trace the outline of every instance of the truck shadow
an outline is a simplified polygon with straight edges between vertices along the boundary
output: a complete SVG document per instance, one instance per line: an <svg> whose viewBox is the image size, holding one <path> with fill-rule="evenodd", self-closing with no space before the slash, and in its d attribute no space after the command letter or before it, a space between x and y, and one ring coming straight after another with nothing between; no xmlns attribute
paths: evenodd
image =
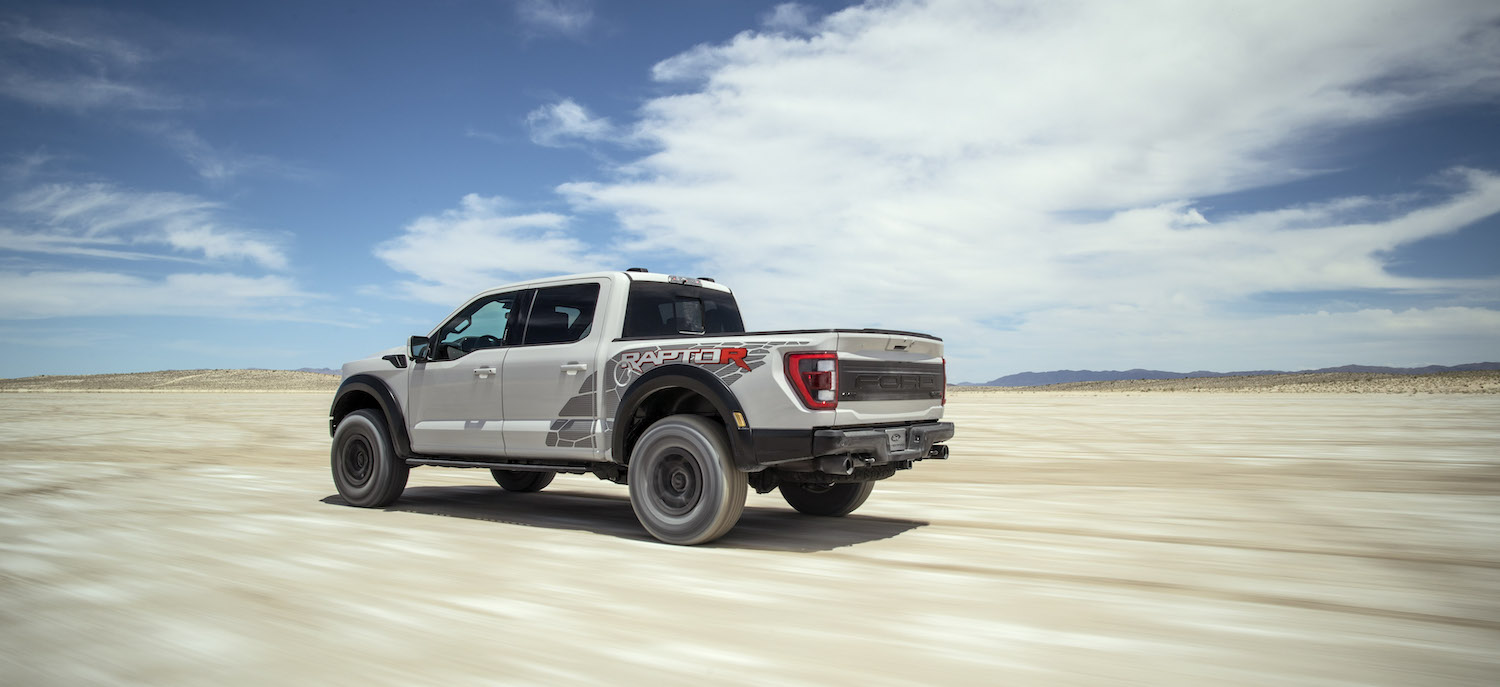
<svg viewBox="0 0 1500 687"><path fill-rule="evenodd" d="M396 502L383 510L463 518L532 527L587 531L631 540L656 541L639 524L627 497L562 492L512 493L496 487L463 486L408 487ZM704 546L792 552L818 552L890 538L930 523L926 522L855 514L840 518L807 516L788 510L747 505L738 525L724 537ZM331 495L320 500L331 505L348 505L339 495Z"/></svg>

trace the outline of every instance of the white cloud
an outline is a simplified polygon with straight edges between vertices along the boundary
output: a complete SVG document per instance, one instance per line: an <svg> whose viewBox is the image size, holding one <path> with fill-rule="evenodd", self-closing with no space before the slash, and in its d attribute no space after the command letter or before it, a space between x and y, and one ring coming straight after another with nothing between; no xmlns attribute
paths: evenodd
<svg viewBox="0 0 1500 687"><path fill-rule="evenodd" d="M378 245L373 253L393 269L417 278L401 284L409 297L452 306L482 289L527 277L601 269L603 261L589 251L589 247L566 232L568 218L554 213L513 213L510 204L502 198L470 194L463 197L458 208L419 218L405 226L402 235Z"/></svg>
<svg viewBox="0 0 1500 687"><path fill-rule="evenodd" d="M198 34L168 26L138 15L101 10L79 10L64 13L39 9L37 23L31 18L0 19L0 94L35 106L103 117L117 117L128 112L127 127L161 140L207 181L220 184L247 173L268 174L299 181L315 175L302 167L264 155L237 152L212 145L195 132L170 120L207 102L201 88L192 92L164 84L175 66L187 61L224 60L241 63L253 70L278 62L278 56L258 54L229 37Z"/></svg>
<svg viewBox="0 0 1500 687"><path fill-rule="evenodd" d="M564 146L577 141L605 141L618 138L619 134L607 118L593 116L589 111L571 99L566 99L541 107L529 113L526 118L531 140L540 145L555 147Z"/></svg>
<svg viewBox="0 0 1500 687"><path fill-rule="evenodd" d="M170 110L184 107L186 99L143 85L118 81L105 76L69 75L43 78L29 74L7 70L0 72L0 93L39 106L73 110L87 110L101 108L138 110Z"/></svg>
<svg viewBox="0 0 1500 687"><path fill-rule="evenodd" d="M25 227L4 229L7 240L5 250L134 259L153 257L178 260L184 253L210 260L246 261L272 269L285 269L288 259L276 243L254 232L228 226L217 216L223 210L217 203L186 194L122 190L104 183L84 184L52 184L35 187L10 199L3 208L12 220ZM152 253L151 249L168 248L176 253Z"/></svg>
<svg viewBox="0 0 1500 687"><path fill-rule="evenodd" d="M593 23L594 17L592 3L587 0L517 0L515 6L517 17L530 32L542 34L557 34L575 38L581 37Z"/></svg>
<svg viewBox="0 0 1500 687"><path fill-rule="evenodd" d="M477 129L469 126L465 131L464 135L469 138L474 138L501 145L509 143L505 138L493 132Z"/></svg>
<svg viewBox="0 0 1500 687"><path fill-rule="evenodd" d="M248 277L230 274L202 273L172 274L158 280L118 273L87 271L0 271L0 319L34 319L60 317L164 315L283 319L298 319L290 310L319 298L297 288L291 280L280 276Z"/></svg>
<svg viewBox="0 0 1500 687"><path fill-rule="evenodd" d="M790 33L807 33L813 30L812 9L799 3L793 2L787 2L776 6L762 18L762 24L769 30Z"/></svg>
<svg viewBox="0 0 1500 687"><path fill-rule="evenodd" d="M13 181L21 181L29 179L43 171L58 158L41 147L29 153L14 153L8 156L10 161L0 166L0 176Z"/></svg>
<svg viewBox="0 0 1500 687"><path fill-rule="evenodd" d="M0 94L39 106L73 110L114 109L137 110L168 110L185 106L189 99L157 89L140 78L141 68L152 61L152 53L140 45L84 23L63 27L37 26L23 18L0 21L0 88Z"/></svg>
<svg viewBox="0 0 1500 687"><path fill-rule="evenodd" d="M674 55L651 66L651 78L664 83L700 81L706 79L716 71L729 65L730 59L719 46L704 44L695 46L686 52Z"/></svg>
<svg viewBox="0 0 1500 687"><path fill-rule="evenodd" d="M262 174L297 180L304 180L314 177L313 173L298 165L284 162L268 155L241 153L214 147L193 130L174 125L160 124L145 128L160 137L202 178L211 182L225 182L245 174Z"/></svg>
<svg viewBox="0 0 1500 687"><path fill-rule="evenodd" d="M135 66L150 60L151 54L142 47L114 36L99 33L76 26L70 31L61 31L51 28L36 26L23 20L12 20L0 22L0 35L15 42L54 51L81 55L123 66Z"/></svg>
<svg viewBox="0 0 1500 687"><path fill-rule="evenodd" d="M1235 309L1261 294L1350 289L1494 296L1495 283L1401 277L1385 268L1392 248L1453 231L1500 211L1500 181L1493 172L1457 169L1447 181L1457 190L1436 199L1349 198L1224 218L1193 199L1300 179L1328 165L1310 152L1344 130L1442 105L1493 101L1500 92L1500 5L1486 2L1387 2L1373 12L1368 3L989 1L875 2L824 17L810 34L744 32L723 45L702 45L655 65L652 77L691 89L645 103L631 136L653 150L595 182L565 184L558 189L583 210L612 212L639 252L679 262L735 285L753 326L876 325L923 328L947 335L970 378L1044 367L1056 349L1093 357L1058 364L1184 367L1174 362L1200 356L1204 367L1277 365L1300 349ZM1418 340L1372 325L1361 331L1315 327L1325 345L1355 348L1366 334L1442 350L1440 329L1418 327ZM1430 309L1361 316L1370 321L1454 323L1447 311ZM1212 331L1237 332L1240 354L1201 355ZM1123 320L1140 328L1138 350L1114 347L1109 328Z"/></svg>
<svg viewBox="0 0 1500 687"><path fill-rule="evenodd" d="M199 262L195 259L126 249L123 239L40 233L36 232L19 232L8 229L0 229L0 245L4 250L13 252L58 255L67 255L132 261L159 260L190 262Z"/></svg>

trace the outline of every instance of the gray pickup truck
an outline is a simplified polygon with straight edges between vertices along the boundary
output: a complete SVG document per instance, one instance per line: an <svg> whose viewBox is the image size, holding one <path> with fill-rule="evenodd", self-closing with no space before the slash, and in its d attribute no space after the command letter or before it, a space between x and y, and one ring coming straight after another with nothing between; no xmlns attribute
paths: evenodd
<svg viewBox="0 0 1500 687"><path fill-rule="evenodd" d="M871 329L746 332L731 289L709 280L674 277L635 270L540 279L489 289L471 298L425 336L412 336L406 345L346 364L330 413L332 475L340 495L353 506L384 507L400 497L412 466L488 468L501 488L530 493L546 487L557 473L590 474L628 486L632 507L647 532L666 543L698 545L728 533L742 514L748 487L764 494L776 488L794 509L810 515L843 516L861 506L877 482L924 459L945 458L954 426L941 420L947 395L942 340L925 334Z"/></svg>

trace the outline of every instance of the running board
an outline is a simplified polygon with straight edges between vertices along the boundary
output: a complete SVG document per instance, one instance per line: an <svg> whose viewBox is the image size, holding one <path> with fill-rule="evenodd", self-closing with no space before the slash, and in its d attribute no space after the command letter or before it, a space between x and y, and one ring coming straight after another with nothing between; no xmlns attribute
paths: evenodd
<svg viewBox="0 0 1500 687"><path fill-rule="evenodd" d="M585 463L561 463L482 461L422 457L405 459L407 466L427 466L467 468L502 469L507 470L557 472L573 474L588 474L594 471Z"/></svg>

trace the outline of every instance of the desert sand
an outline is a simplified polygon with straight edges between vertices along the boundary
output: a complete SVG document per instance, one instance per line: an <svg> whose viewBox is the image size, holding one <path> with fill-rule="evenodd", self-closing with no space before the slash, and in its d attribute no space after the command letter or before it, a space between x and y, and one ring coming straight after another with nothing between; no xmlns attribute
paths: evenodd
<svg viewBox="0 0 1500 687"><path fill-rule="evenodd" d="M0 548L0 661L8 685L391 684L971 684L1490 685L1500 674L1500 395L953 393L947 415L959 426L950 461L926 463L881 484L863 509L842 520L798 516L774 494L752 496L739 527L714 545L688 548L657 544L635 523L623 486L565 475L540 494L506 494L479 471L416 468L405 496L388 510L342 506L328 477L327 393L29 393L0 395Z"/></svg>

